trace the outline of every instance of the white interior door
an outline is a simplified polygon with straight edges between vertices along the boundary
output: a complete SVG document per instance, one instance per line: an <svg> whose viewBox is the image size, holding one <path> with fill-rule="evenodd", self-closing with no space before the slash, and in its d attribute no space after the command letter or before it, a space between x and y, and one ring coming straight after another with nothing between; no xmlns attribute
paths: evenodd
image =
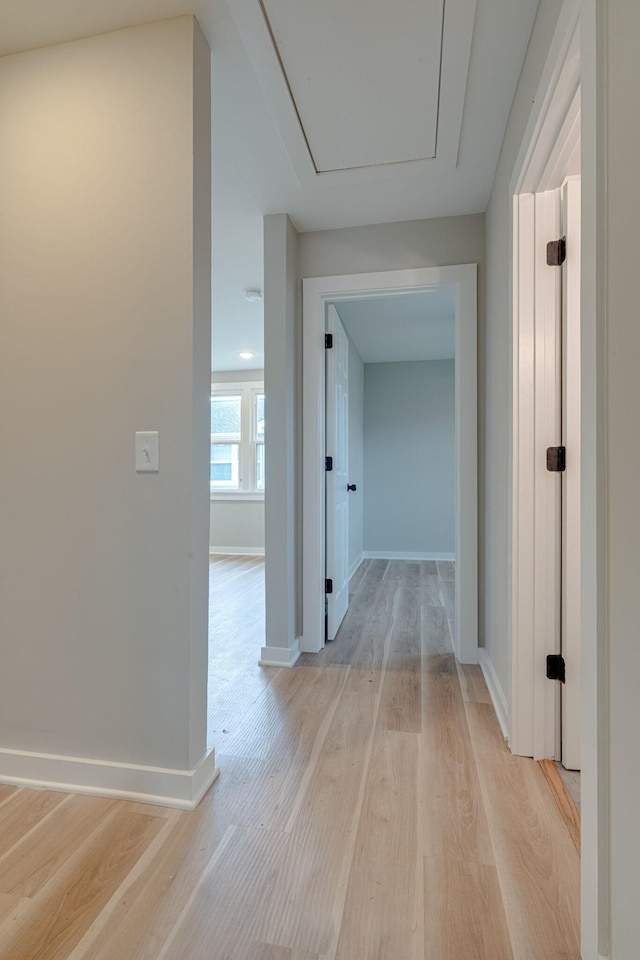
<svg viewBox="0 0 640 960"><path fill-rule="evenodd" d="M332 469L326 471L326 577L331 583L331 591L327 593L327 640L333 640L347 611L349 602L348 561L349 513L348 506L348 402L349 346L347 337L335 307L331 303L327 308L327 332L334 338L332 347L326 350L326 431L325 454L332 459Z"/></svg>
<svg viewBox="0 0 640 960"><path fill-rule="evenodd" d="M580 609L581 605L580 546L580 391L580 315L580 177L573 177L566 180L562 189L562 210L563 230L567 238L565 263L563 269L563 391L562 442L566 447L566 469L563 475L562 490L562 653L566 667L566 681L562 686L562 764L569 769L579 770L581 766L581 632Z"/></svg>

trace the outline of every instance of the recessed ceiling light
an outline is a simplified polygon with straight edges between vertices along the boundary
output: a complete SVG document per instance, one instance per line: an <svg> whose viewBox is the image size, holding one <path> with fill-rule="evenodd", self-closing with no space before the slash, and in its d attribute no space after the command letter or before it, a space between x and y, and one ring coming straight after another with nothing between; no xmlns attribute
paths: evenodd
<svg viewBox="0 0 640 960"><path fill-rule="evenodd" d="M252 359L255 355L253 352L245 351L238 353L239 357L244 360L248 360Z"/></svg>
<svg viewBox="0 0 640 960"><path fill-rule="evenodd" d="M245 297L248 301L253 302L261 302L263 298L262 290L258 289L247 289L245 292Z"/></svg>

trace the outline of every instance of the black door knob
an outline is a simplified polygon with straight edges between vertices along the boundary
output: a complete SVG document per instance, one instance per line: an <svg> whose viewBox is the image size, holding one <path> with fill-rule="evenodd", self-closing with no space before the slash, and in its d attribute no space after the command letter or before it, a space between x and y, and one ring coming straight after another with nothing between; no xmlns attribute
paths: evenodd
<svg viewBox="0 0 640 960"><path fill-rule="evenodd" d="M356 485L357 484L347 484L347 491L353 491L355 492L357 488Z"/></svg>

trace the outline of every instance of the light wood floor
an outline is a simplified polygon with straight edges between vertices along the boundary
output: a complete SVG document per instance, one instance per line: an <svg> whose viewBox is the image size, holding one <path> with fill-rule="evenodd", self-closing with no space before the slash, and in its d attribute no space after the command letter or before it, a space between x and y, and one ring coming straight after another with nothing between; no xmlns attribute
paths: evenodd
<svg viewBox="0 0 640 960"><path fill-rule="evenodd" d="M216 747L216 754L224 752L232 739L232 732L242 714L242 708L252 705L269 687L273 671L266 671L258 666L265 635L264 558L248 556L217 556L210 559L209 668L209 690L208 733L209 745Z"/></svg>
<svg viewBox="0 0 640 960"><path fill-rule="evenodd" d="M293 670L256 668L254 654L244 656L231 612L212 610L214 623L226 623L240 659L218 650L213 659L211 727L222 775L196 811L190 814L122 802L0 787L0 957L5 960L474 960L578 960L579 857L539 765L510 755L503 742L479 670L458 667L451 652L449 622L453 613L453 566L371 560L354 577L352 605L338 638L317 657L306 656ZM233 578L246 590L240 609L253 609L249 584L260 563L233 560L211 572ZM236 602L225 588L219 601L221 609ZM256 636L257 640L259 579L256 575Z"/></svg>

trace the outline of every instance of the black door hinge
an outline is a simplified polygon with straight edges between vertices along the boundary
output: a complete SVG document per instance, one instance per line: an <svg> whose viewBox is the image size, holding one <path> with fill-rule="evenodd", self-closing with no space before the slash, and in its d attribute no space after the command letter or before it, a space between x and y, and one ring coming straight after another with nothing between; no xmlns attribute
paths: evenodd
<svg viewBox="0 0 640 960"><path fill-rule="evenodd" d="M325 579L325 594L332 594L333 592L333 583L332 579Z"/></svg>
<svg viewBox="0 0 640 960"><path fill-rule="evenodd" d="M550 241L547 245L547 264L551 266L560 266L566 261L566 236L554 241Z"/></svg>
<svg viewBox="0 0 640 960"><path fill-rule="evenodd" d="M333 459L331 456L327 456L326 458L325 456L325 469L328 473L329 472L333 470Z"/></svg>
<svg viewBox="0 0 640 960"><path fill-rule="evenodd" d="M561 655L557 654L547 655L546 662L546 675L548 679L555 680L564 683L566 682L565 661Z"/></svg>
<svg viewBox="0 0 640 960"><path fill-rule="evenodd" d="M546 456L546 464L548 472L564 472L566 469L566 446L547 447Z"/></svg>
<svg viewBox="0 0 640 960"><path fill-rule="evenodd" d="M328 333L326 334L325 335L325 348L330 349L333 347L333 334L329 333Z"/></svg>

